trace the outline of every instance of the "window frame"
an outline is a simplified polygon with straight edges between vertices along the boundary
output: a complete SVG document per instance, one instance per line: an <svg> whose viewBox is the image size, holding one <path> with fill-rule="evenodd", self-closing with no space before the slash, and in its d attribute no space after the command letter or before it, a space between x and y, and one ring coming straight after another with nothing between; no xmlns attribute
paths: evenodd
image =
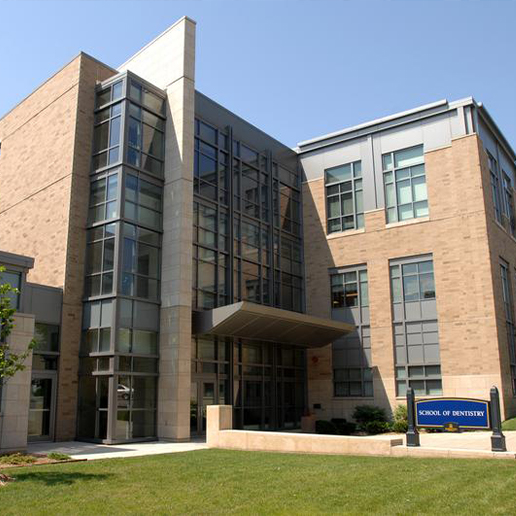
<svg viewBox="0 0 516 516"><path fill-rule="evenodd" d="M370 321L364 318L364 309L369 309L369 283L367 265L360 265L330 271L330 295L332 319L336 315L334 311L343 311L353 309L358 309L358 321L355 319L359 344L358 348L361 356L361 365L350 365L346 367L337 367L333 366L332 371L333 397L338 398L374 398L374 383L373 366L366 363L366 351L371 349ZM346 285L356 284L356 304L347 306L346 304L335 306L334 301L334 288L339 282L343 288L343 295L345 300ZM360 393L352 390L352 383L356 387L360 383ZM346 276L351 274L355 274L355 280L350 282ZM352 379L351 371L358 372L358 377ZM335 351L335 341L332 345L332 355ZM335 281L337 277L342 277L342 282ZM366 337L368 341L368 346L363 345Z"/></svg>
<svg viewBox="0 0 516 516"><path fill-rule="evenodd" d="M389 272L392 313L392 331L394 358L394 379L397 397L404 397L407 389L414 382L423 382L424 392L417 395L422 396L437 396L442 395L442 376L440 352L440 342L437 318L433 319L424 318L418 319L406 319L404 314L401 319L394 319L394 308L396 304L415 303L432 300L437 304L437 298L435 286L435 273L433 255L423 255L409 258L394 259L389 261ZM407 325L418 324L422 327L420 331L423 351L423 361L409 362L409 349L408 336L415 333L407 331ZM436 324L436 331L426 331L430 333L437 333L437 343L439 351L439 361L426 361L425 354L425 340L423 336L425 332L424 324ZM418 293L418 299L406 299L405 290L403 266L417 265L417 274L409 273L407 277L417 275ZM426 272L420 272L420 264L432 262L432 269L434 292L433 297L422 297L420 277L421 274L430 274ZM396 356L397 340L396 327L401 327L403 336L406 362L398 365ZM429 382L435 382L440 381L440 388L435 392L430 392ZM427 368L439 367L439 376L427 374ZM415 377L410 374L416 368L423 368L424 374ZM397 275L393 277L392 270L397 268ZM394 288L394 280L398 280L398 288ZM398 290L401 297L394 297ZM401 312L405 314L405 309Z"/></svg>
<svg viewBox="0 0 516 516"><path fill-rule="evenodd" d="M364 227L364 194L362 168L361 159L356 161L348 162L340 165L325 169L324 173L325 183L326 219L327 222L326 227L327 234L330 234L342 232L353 231ZM328 177L329 173L334 170L350 165L350 178L345 180L329 182ZM351 193L351 198L353 210L351 215L343 213L343 198ZM330 216L330 200L337 199L339 215L334 216ZM344 228L344 220L350 217L353 217L353 227ZM339 228L331 229L331 224L338 220ZM358 208L358 200L360 197L362 206L360 210ZM345 190L347 183L350 183L350 190ZM337 190L330 194L331 189Z"/></svg>
<svg viewBox="0 0 516 516"><path fill-rule="evenodd" d="M386 220L387 224L400 223L410 220L427 217L429 216L428 193L426 175L426 168L424 148L424 143L382 154L382 175L384 192ZM402 152L417 148L421 148L421 156L418 162L402 166L396 166L396 155ZM409 180L411 200L410 202L400 203L398 193L398 183ZM417 201L415 199L414 181L421 177L424 177L424 184L426 192L426 199ZM404 218L400 218L400 208L406 206L410 206L412 211L412 217ZM422 204L426 202L426 212L420 215L416 215L416 204ZM392 186L393 204L388 204L388 187ZM413 176L413 169L421 166L424 173ZM400 179L396 178L398 173L406 170L408 171L408 176ZM386 161L390 161L390 165L386 167ZM395 213L395 218L391 218L391 213Z"/></svg>

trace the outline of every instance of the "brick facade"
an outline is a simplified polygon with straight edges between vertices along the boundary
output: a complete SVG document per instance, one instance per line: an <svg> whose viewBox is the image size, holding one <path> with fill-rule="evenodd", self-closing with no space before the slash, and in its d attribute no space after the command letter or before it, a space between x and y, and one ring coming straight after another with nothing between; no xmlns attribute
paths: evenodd
<svg viewBox="0 0 516 516"><path fill-rule="evenodd" d="M56 425L56 440L71 439L75 437L78 355L81 327L87 207L88 200L95 84L115 74L113 70L84 54L80 54L0 120L0 140L3 144L0 162L2 185L0 192L0 239L2 250L35 257L35 265L28 275L28 281L63 288L63 303Z"/></svg>
<svg viewBox="0 0 516 516"><path fill-rule="evenodd" d="M500 291L498 261L492 217L491 195L487 162L479 137L475 134L453 140L451 146L425 153L425 161L430 215L426 218L386 226L384 209L366 212L364 231L327 236L325 232L325 195L323 178L304 183L304 222L305 254L308 313L325 317L331 317L329 268L367 264L369 285L372 359L374 376L374 398L337 398L333 396L332 359L331 345L319 350L310 350L308 358L309 406L320 402L321 410L314 411L320 418L349 417L355 405L370 403L391 409L398 403L403 403L403 398L396 398L394 371L394 351L389 271L389 259L433 254L438 314L443 395L486 398L492 384L503 388L506 416L513 410L512 395L507 381L508 365L505 325ZM513 239L505 235L497 244L514 245Z"/></svg>

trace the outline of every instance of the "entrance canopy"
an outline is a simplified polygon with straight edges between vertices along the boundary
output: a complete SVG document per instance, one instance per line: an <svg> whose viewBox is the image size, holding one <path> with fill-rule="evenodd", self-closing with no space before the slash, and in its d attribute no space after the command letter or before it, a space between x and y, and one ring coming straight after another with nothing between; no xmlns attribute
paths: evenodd
<svg viewBox="0 0 516 516"><path fill-rule="evenodd" d="M322 347L330 343L355 329L353 325L330 319L322 318L243 301L195 314L193 329L194 333L262 340L294 345L310 348Z"/></svg>

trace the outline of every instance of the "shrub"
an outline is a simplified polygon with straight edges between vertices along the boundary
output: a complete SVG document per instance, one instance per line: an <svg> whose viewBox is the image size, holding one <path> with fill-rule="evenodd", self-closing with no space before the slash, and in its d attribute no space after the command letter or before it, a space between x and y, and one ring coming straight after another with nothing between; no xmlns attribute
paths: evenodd
<svg viewBox="0 0 516 516"><path fill-rule="evenodd" d="M47 458L58 461L64 461L71 460L71 456L68 455L63 453L57 452L52 452L48 454L47 453Z"/></svg>
<svg viewBox="0 0 516 516"><path fill-rule="evenodd" d="M367 423L375 421L380 422L387 422L387 418L384 409L375 406L365 405L359 405L361 406L356 406L353 415L353 417L357 423L360 429L365 430L364 425Z"/></svg>
<svg viewBox="0 0 516 516"><path fill-rule="evenodd" d="M337 435L338 433L337 427L332 422L324 420L317 420L315 424L315 429L317 434L324 434Z"/></svg>
<svg viewBox="0 0 516 516"><path fill-rule="evenodd" d="M11 454L0 456L0 464L19 465L31 464L36 462L36 458L30 455L20 453Z"/></svg>
<svg viewBox="0 0 516 516"><path fill-rule="evenodd" d="M339 435L350 435L356 431L356 424L352 422L348 422L345 418L334 418L330 420L332 424L333 423L337 429Z"/></svg>
<svg viewBox="0 0 516 516"><path fill-rule="evenodd" d="M374 421L370 421L366 422L361 425L362 430L372 435L384 433L391 431L391 424L385 421L380 421L376 420Z"/></svg>
<svg viewBox="0 0 516 516"><path fill-rule="evenodd" d="M406 405L398 405L395 409L393 413L393 421L392 428L394 432L401 433L406 433L408 429L408 424L407 409Z"/></svg>

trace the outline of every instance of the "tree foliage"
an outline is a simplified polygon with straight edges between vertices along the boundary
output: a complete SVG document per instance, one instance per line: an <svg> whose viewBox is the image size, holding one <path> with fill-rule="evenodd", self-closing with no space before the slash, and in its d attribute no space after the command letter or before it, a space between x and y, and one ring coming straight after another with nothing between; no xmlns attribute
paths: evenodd
<svg viewBox="0 0 516 516"><path fill-rule="evenodd" d="M14 314L17 310L11 306L11 294L19 294L18 290L7 283L1 283L1 274L6 269L0 266L0 385L5 384L5 382L19 371L25 369L25 361L36 344L34 340L30 342L27 349L21 353L15 353L11 350L7 340L14 327Z"/></svg>

